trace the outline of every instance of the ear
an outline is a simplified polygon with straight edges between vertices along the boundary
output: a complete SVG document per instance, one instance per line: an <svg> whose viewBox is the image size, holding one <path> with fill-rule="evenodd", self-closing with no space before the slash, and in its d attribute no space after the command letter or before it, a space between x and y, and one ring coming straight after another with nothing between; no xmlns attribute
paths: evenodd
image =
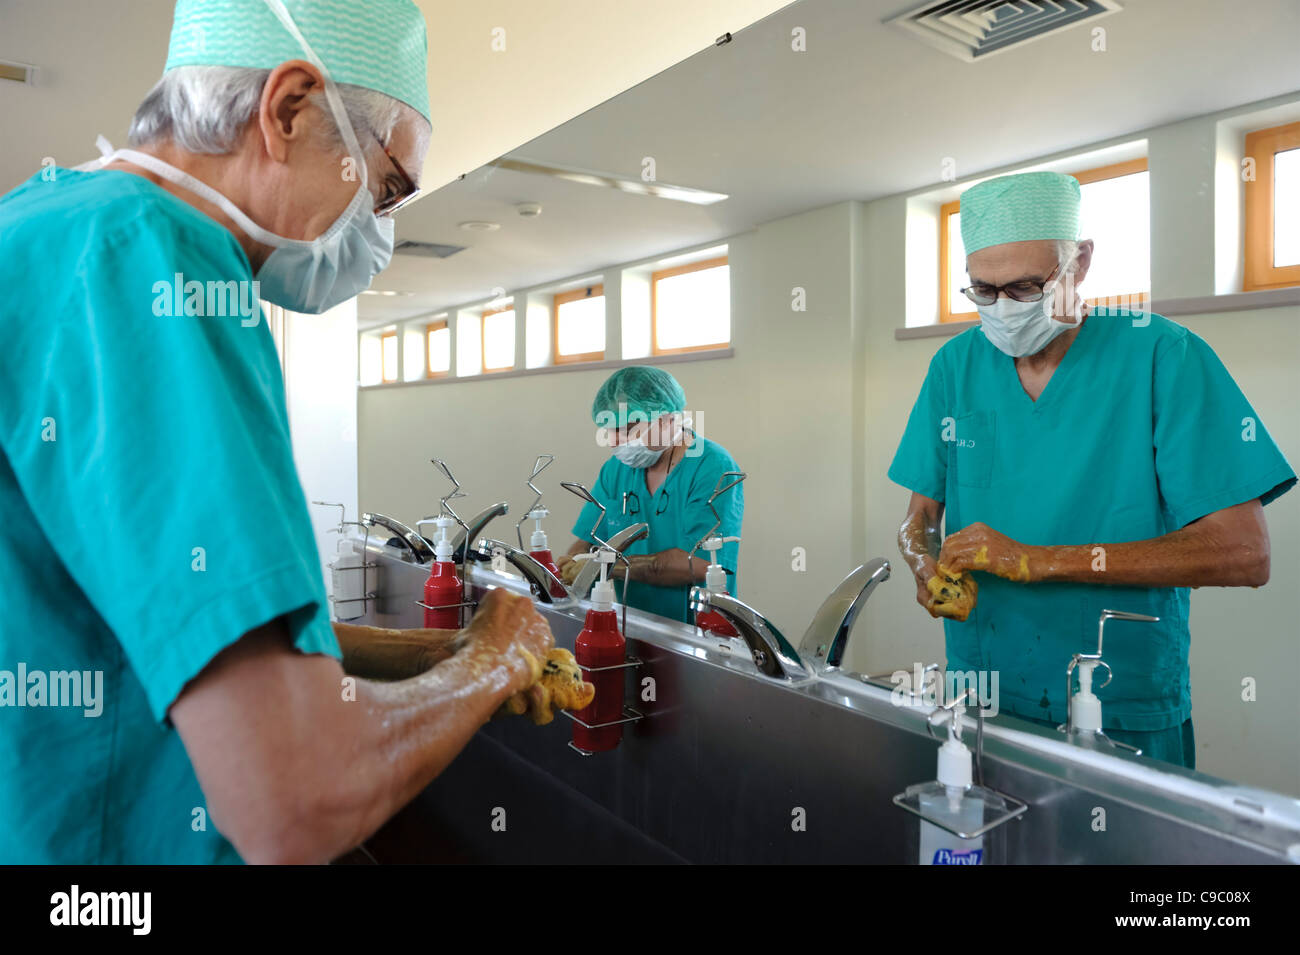
<svg viewBox="0 0 1300 955"><path fill-rule="evenodd" d="M1075 259L1076 269L1074 281L1076 285L1082 282L1089 270L1094 243L1090 238L1079 242Z"/></svg>
<svg viewBox="0 0 1300 955"><path fill-rule="evenodd" d="M323 88L323 78L317 69L306 61L292 60L281 64L272 70L262 91L258 114L259 131L267 153L275 162L286 162L291 142L300 142L308 135L308 121L306 111L308 94Z"/></svg>

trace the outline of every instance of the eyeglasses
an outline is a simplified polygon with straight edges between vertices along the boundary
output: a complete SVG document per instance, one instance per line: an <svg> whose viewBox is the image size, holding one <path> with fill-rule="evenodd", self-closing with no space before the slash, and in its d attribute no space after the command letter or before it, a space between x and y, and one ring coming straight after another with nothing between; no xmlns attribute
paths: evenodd
<svg viewBox="0 0 1300 955"><path fill-rule="evenodd" d="M983 283L977 283L961 289L962 293L975 304L988 306L995 303L1000 293L1005 292L1008 297L1014 300L1027 303L1041 300L1045 294L1044 288L1053 278L1059 270L1059 265L1048 277L1041 281L1029 280L1022 280L1001 286Z"/></svg>
<svg viewBox="0 0 1300 955"><path fill-rule="evenodd" d="M372 135L390 161L397 175L400 184L394 193L386 198L381 198L374 208L374 214L378 217L385 217L390 216L417 197L420 191L418 187L380 139L371 130Z"/></svg>

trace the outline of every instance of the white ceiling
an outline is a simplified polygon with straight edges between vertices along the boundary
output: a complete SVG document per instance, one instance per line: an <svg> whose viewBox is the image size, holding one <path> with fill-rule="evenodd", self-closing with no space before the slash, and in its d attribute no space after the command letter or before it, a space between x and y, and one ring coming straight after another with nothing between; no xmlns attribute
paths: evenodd
<svg viewBox="0 0 1300 955"><path fill-rule="evenodd" d="M398 238L469 246L446 260L398 256L373 287L415 293L404 297L362 296L359 323L370 326L491 297L495 288L520 289L736 234L765 221L849 198L872 199L938 183L944 157L953 157L959 177L1300 89L1300 2L1285 0L1122 0L1124 11L973 63L963 63L881 22L917 5L913 0L801 0L740 31L729 44L709 48L511 152L508 156L638 177L643 156L655 157L659 181L727 193L731 198L711 206L696 206L486 167L429 195L398 215ZM500 222L497 232L467 232L457 227L465 219ZM520 202L542 203L542 216L521 219L513 207ZM807 53L791 52L791 30L806 30ZM1092 26L1106 28L1106 52L1092 51Z"/></svg>

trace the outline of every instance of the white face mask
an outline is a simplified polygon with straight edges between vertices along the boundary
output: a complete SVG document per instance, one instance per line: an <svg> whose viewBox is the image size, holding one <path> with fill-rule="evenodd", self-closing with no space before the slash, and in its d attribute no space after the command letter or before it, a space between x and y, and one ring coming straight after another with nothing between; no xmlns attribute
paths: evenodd
<svg viewBox="0 0 1300 955"><path fill-rule="evenodd" d="M281 0L266 0L269 7L298 41L307 58L323 75L326 99L359 175L358 189L344 211L324 233L309 241L280 236L260 227L224 195L186 173L150 155L127 149L108 151L100 159L81 168L102 166L118 158L126 159L198 195L221 208L251 239L274 248L255 276L260 286L260 297L292 311L319 314L357 295L391 262L395 227L391 219L374 215L365 161L338 91L327 70L293 22Z"/></svg>
<svg viewBox="0 0 1300 955"><path fill-rule="evenodd" d="M657 463L664 453L664 449L657 450L649 449L642 437L637 437L616 445L612 450L613 456L629 467L643 469L650 467ZM678 422L674 435L667 443L674 444L680 439L684 432L683 427Z"/></svg>
<svg viewBox="0 0 1300 955"><path fill-rule="evenodd" d="M978 305L977 310L981 319L981 330L987 340L1001 351L1013 357L1022 357L1035 354L1040 351L1056 337L1074 326L1052 318L1055 283L1049 283L1044 289L1044 296L1037 302L1020 302L1001 295L991 306Z"/></svg>

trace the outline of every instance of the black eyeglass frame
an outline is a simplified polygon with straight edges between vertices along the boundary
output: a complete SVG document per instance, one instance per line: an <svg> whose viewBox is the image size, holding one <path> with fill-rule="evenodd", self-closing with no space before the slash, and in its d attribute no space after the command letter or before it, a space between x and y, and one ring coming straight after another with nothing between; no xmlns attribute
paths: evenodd
<svg viewBox="0 0 1300 955"><path fill-rule="evenodd" d="M1060 269L1059 264L1043 281L1021 280L1000 286L983 283L976 283L960 289L961 293L976 305L990 306L996 302L1001 293L1005 292L1009 298L1022 303L1040 302L1045 293L1045 286L1053 281Z"/></svg>
<svg viewBox="0 0 1300 955"><path fill-rule="evenodd" d="M391 163L402 182L402 189L395 195L386 200L382 200L375 205L374 214L378 217L389 217L420 195L420 189L385 145L373 131L369 131Z"/></svg>

